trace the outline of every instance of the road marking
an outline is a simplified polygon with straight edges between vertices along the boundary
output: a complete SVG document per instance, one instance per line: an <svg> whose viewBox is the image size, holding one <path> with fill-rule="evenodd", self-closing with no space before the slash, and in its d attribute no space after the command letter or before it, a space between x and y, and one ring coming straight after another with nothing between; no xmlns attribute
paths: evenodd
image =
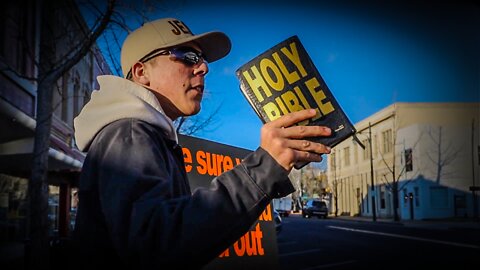
<svg viewBox="0 0 480 270"><path fill-rule="evenodd" d="M291 241L287 242L277 242L277 245L292 245L297 244L297 241Z"/></svg>
<svg viewBox="0 0 480 270"><path fill-rule="evenodd" d="M342 265L355 263L358 261L352 260L351 261L347 261L343 262L334 263L319 265L307 268L301 269L304 270L311 270L327 268L334 267Z"/></svg>
<svg viewBox="0 0 480 270"><path fill-rule="evenodd" d="M322 249L311 249L309 250L302 250L302 251L287 253L278 255L281 257L284 257L293 255L297 255L311 253L322 251Z"/></svg>
<svg viewBox="0 0 480 270"><path fill-rule="evenodd" d="M409 236L388 233L378 232L363 230L344 227L334 226L327 226L327 227L335 229L350 231L364 233L378 235L387 236L406 239L421 241L443 244L461 247L471 248L476 249L480 249L480 246L478 246L467 244L453 242L437 240L425 238Z"/></svg>

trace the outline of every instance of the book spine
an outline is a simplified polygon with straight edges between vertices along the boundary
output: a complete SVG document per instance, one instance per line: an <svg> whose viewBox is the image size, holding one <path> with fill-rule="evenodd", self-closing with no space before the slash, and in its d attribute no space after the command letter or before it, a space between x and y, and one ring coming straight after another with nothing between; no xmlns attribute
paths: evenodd
<svg viewBox="0 0 480 270"><path fill-rule="evenodd" d="M250 104L253 109L264 125L266 123L266 119L268 119L265 115L264 116L260 110L259 112L259 109L254 100L253 93L249 87L247 86L243 80L241 80L240 83L240 89L242 93Z"/></svg>

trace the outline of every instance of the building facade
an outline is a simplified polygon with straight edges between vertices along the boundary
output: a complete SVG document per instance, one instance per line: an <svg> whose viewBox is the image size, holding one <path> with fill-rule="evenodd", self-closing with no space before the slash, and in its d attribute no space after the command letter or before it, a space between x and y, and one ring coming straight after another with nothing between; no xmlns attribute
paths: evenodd
<svg viewBox="0 0 480 270"><path fill-rule="evenodd" d="M62 5L54 7L39 4L40 1L21 0L6 2L0 10L1 17L0 24L0 176L0 243L20 243L25 240L28 205L27 200L27 190L32 167L34 133L37 126L36 110L39 105L37 94L38 79L42 64L60 62L84 36L88 29L74 1L62 1ZM97 74L112 74L97 47L93 47L88 54L58 80L53 90L52 123L48 156L49 210L51 236L68 236L72 219L71 205L75 203L74 189L85 156L77 149L73 137L73 120L88 100L92 91L95 87ZM53 47L41 47L41 39L56 39ZM41 8L50 8L49 12L50 16L46 16Z"/></svg>
<svg viewBox="0 0 480 270"><path fill-rule="evenodd" d="M333 197L331 211L339 215L362 216L374 216L382 218L412 219L416 220L450 218L470 218L478 214L480 206L479 191L475 191L480 185L479 175L480 135L480 103L395 103L356 124L358 141L349 139L334 147L328 161L328 169L329 187Z"/></svg>

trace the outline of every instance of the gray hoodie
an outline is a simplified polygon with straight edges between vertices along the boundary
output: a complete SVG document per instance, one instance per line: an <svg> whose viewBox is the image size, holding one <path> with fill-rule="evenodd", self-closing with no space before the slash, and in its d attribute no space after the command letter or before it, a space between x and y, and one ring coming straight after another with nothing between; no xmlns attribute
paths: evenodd
<svg viewBox="0 0 480 270"><path fill-rule="evenodd" d="M115 268L122 269L196 269L212 260L246 233L272 199L285 196L294 190L287 173L266 151L260 148L246 157L242 163L212 180L209 188L198 188L191 192L186 173L182 150L178 145L174 126L165 114L156 98L149 90L128 80L111 76L100 76L99 80L101 89L93 93L92 98L75 120L77 143L81 150L88 151L79 180L79 203L75 226L74 237L78 267L86 269Z"/></svg>
<svg viewBox="0 0 480 270"><path fill-rule="evenodd" d="M126 79L110 75L104 75L97 78L100 85L100 90L94 91L91 96L91 100L85 105L81 112L74 120L75 136L76 144L81 151L88 151L90 145L96 134L105 126L117 120L128 118L135 118L159 127L165 132L166 137L174 141L178 141L176 131L172 122L165 114L155 95L141 85Z"/></svg>

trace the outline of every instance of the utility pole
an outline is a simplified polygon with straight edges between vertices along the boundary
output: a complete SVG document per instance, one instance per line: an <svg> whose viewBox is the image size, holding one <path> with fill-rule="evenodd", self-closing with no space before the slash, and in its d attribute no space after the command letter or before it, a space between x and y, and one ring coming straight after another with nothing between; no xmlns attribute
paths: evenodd
<svg viewBox="0 0 480 270"><path fill-rule="evenodd" d="M304 211L303 210L303 197L304 193L303 178L303 168L301 168L300 171L300 200L299 198L300 204L300 210Z"/></svg>
<svg viewBox="0 0 480 270"><path fill-rule="evenodd" d="M334 186L333 192L334 196L335 208L335 217L339 216L338 215L338 189L336 175L336 156L335 151L334 149L331 156L332 158L332 164L334 175L333 188Z"/></svg>
<svg viewBox="0 0 480 270"><path fill-rule="evenodd" d="M475 171L474 152L474 148L475 126L475 122L473 118L472 123L471 138L472 158L472 187L470 187L471 192L472 190L473 204L473 217L476 221L479 218L478 213L478 208L476 192L479 188L480 187L476 186L475 179ZM479 152L479 159L480 157L480 146L478 150ZM479 162L480 164L480 159Z"/></svg>
<svg viewBox="0 0 480 270"><path fill-rule="evenodd" d="M368 138L370 155L370 161L371 181L371 192L370 192L372 207L372 218L375 223L376 219L376 208L374 192L374 180L373 161L372 140L371 128L371 124L369 121L369 134ZM354 134L353 139L354 143L358 143L359 144L361 148L365 150L365 145L361 143L361 141Z"/></svg>
<svg viewBox="0 0 480 270"><path fill-rule="evenodd" d="M370 157L370 161L371 181L371 191L372 211L372 218L375 223L376 220L376 208L374 190L374 179L373 160L372 141L371 127L371 123L369 121L369 143Z"/></svg>

